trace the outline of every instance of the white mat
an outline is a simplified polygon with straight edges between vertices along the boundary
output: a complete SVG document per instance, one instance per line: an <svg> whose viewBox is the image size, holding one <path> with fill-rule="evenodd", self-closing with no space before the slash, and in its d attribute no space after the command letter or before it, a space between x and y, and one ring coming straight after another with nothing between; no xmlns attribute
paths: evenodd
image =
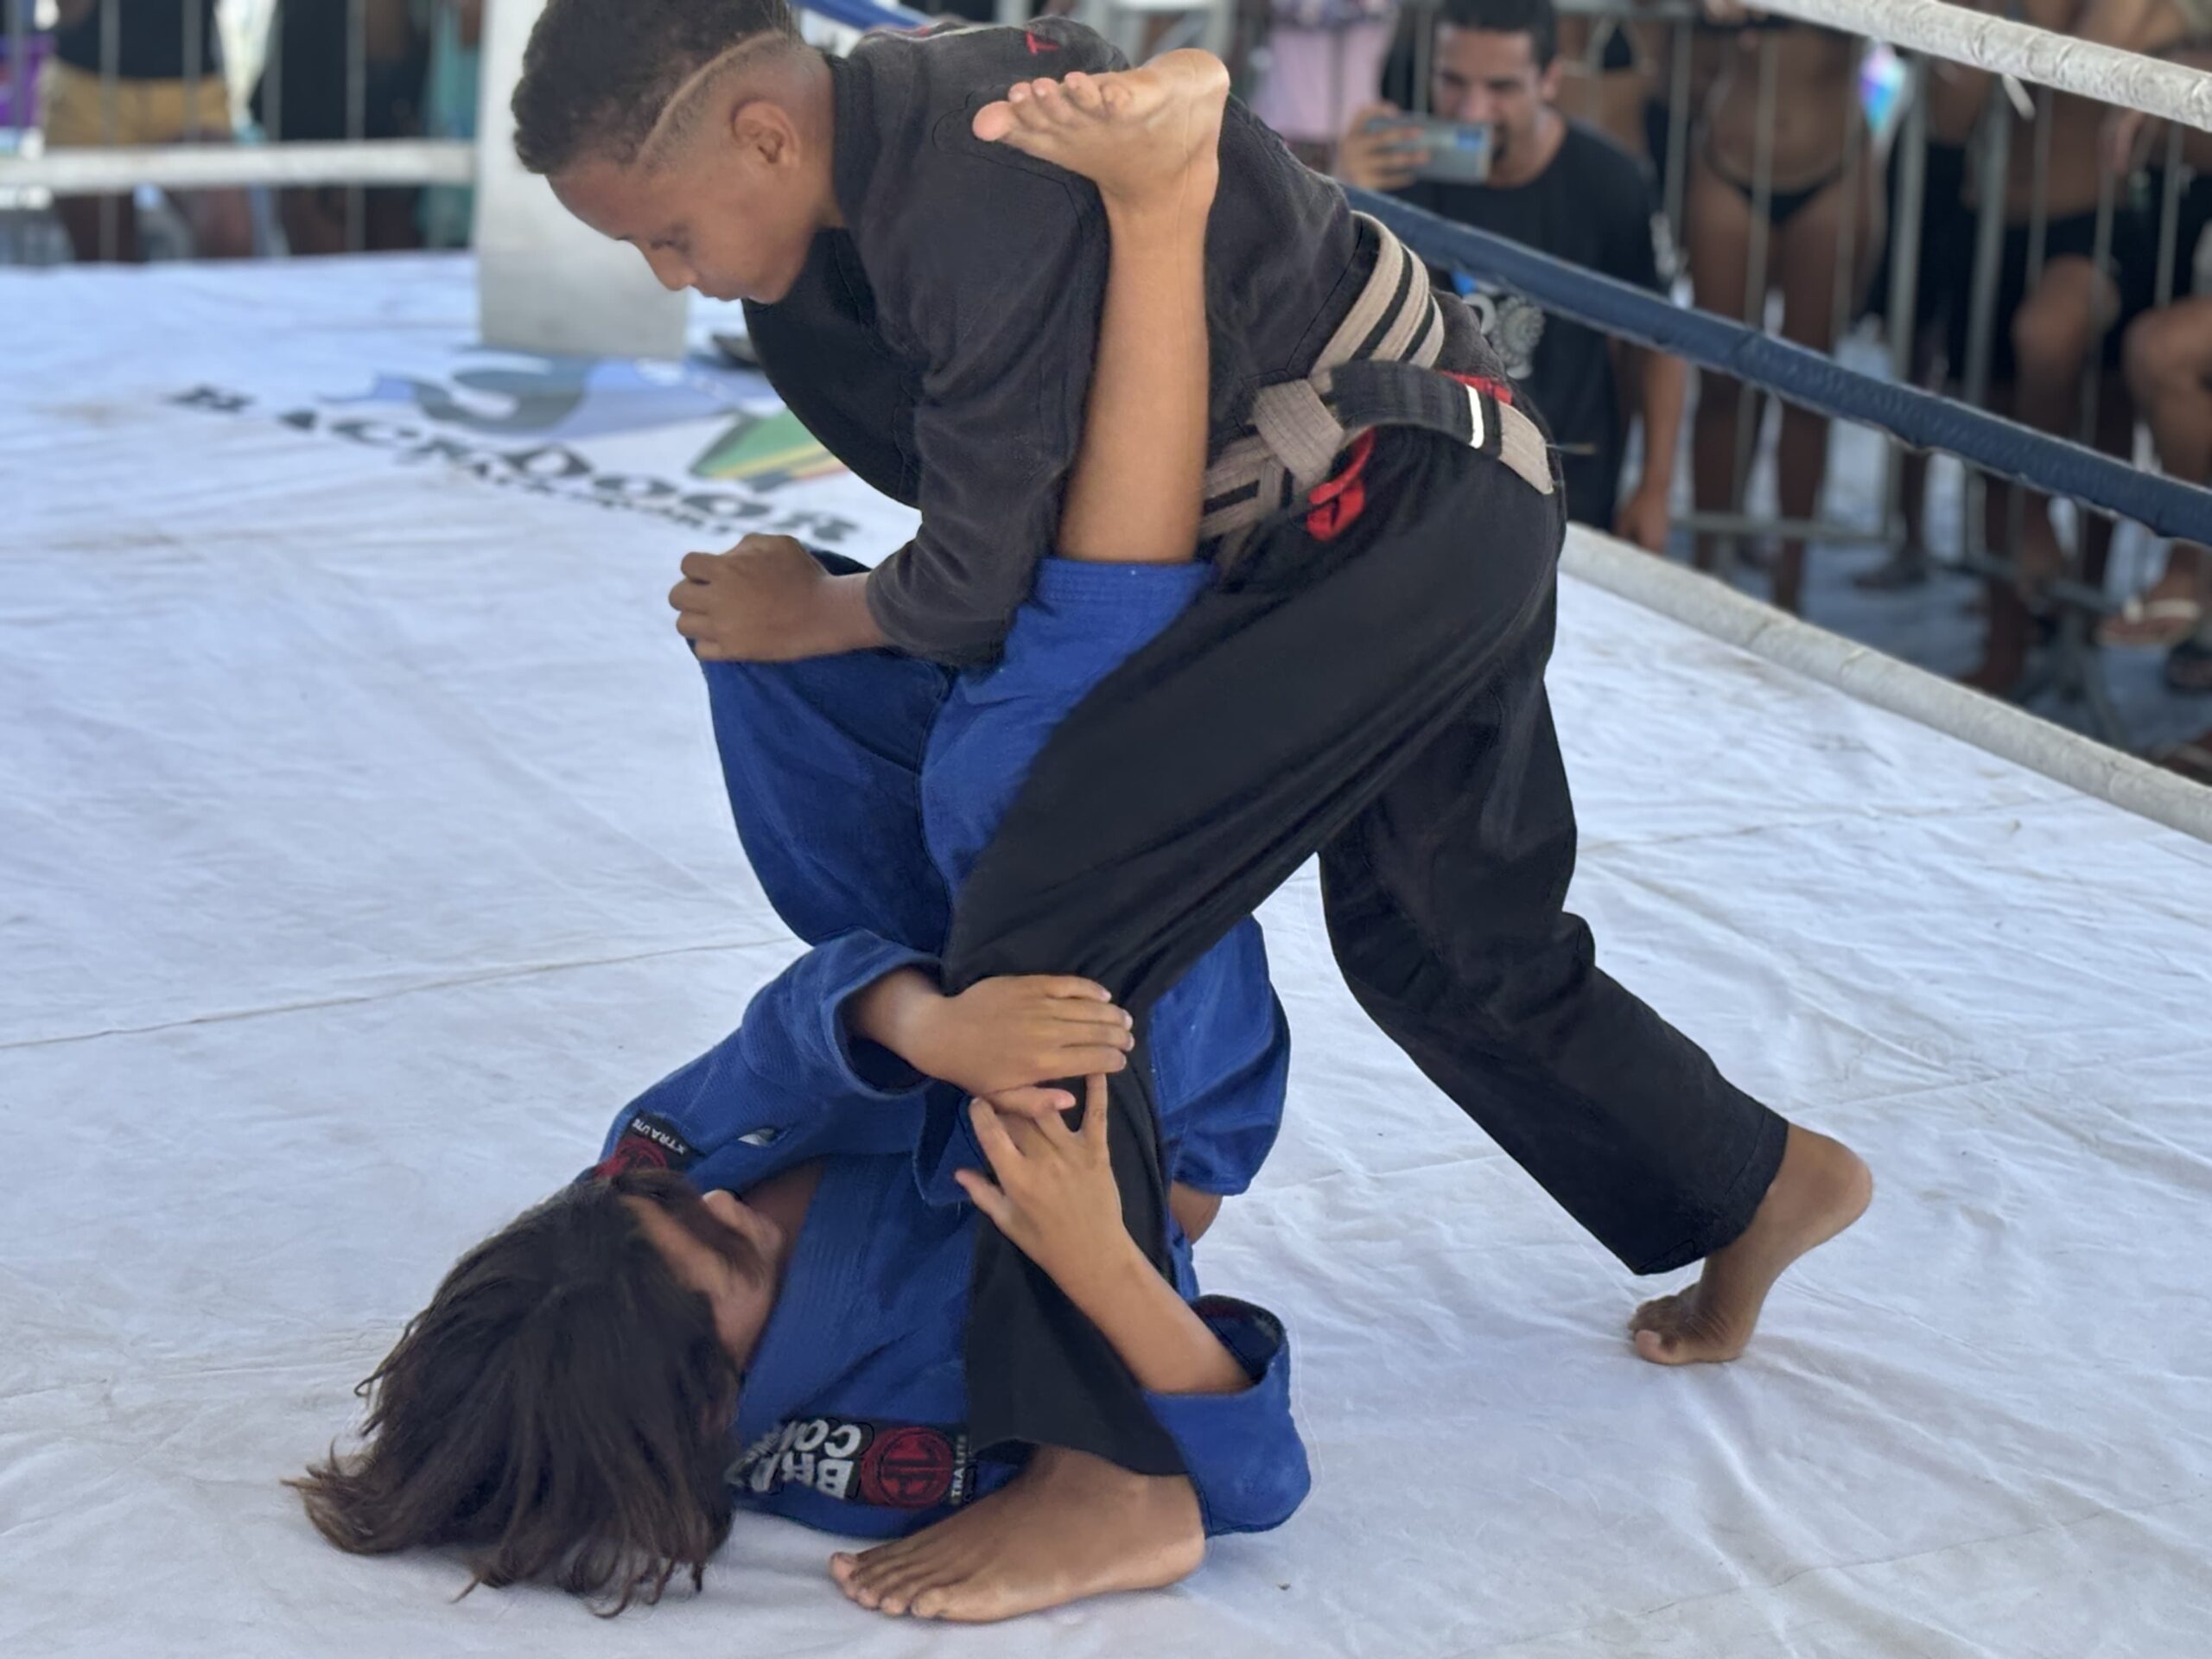
<svg viewBox="0 0 2212 1659"><path fill-rule="evenodd" d="M760 389L658 385L613 368L559 429L490 433L517 405L479 384L464 264L418 261L0 277L11 337L0 438L0 1117L14 1169L0 1212L0 1653L13 1656L793 1653L1566 1655L2199 1656L2212 1591L2212 1348L2203 1239L2212 1212L2212 850L1586 588L1569 585L1554 690L1586 829L1577 899L1611 969L1705 1041L1745 1085L1862 1147L1882 1184L1869 1220L1789 1282L1751 1356L1732 1368L1669 1374L1636 1363L1616 1333L1639 1290L1361 1020L1331 971L1308 879L1264 912L1300 1054L1281 1149L1206 1246L1208 1279L1287 1315L1317 1483L1307 1510L1276 1535L1228 1542L1185 1587L977 1633L885 1622L842 1603L821 1574L827 1540L777 1522L743 1519L699 1598L603 1624L552 1592L481 1592L454 1606L452 1562L352 1560L323 1546L277 1484L350 1420L350 1393L460 1249L571 1173L626 1094L717 1036L789 950L728 830L697 683L660 602L682 550L730 540L629 507L725 488L756 518L843 514L855 550L890 543L901 518L842 477L751 494L687 473ZM532 460L547 493L530 493L496 458L563 441Z"/></svg>

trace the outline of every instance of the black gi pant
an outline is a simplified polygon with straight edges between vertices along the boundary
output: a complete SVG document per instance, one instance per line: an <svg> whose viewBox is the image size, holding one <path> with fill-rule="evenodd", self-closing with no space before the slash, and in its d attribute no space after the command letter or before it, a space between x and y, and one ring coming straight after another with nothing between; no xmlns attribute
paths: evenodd
<svg viewBox="0 0 2212 1659"><path fill-rule="evenodd" d="M1100 685L1057 730L957 901L945 977L954 991L994 974L1070 973L1098 980L1137 1017L1231 926L1318 850L1330 939L1350 988L1376 1024L1589 1231L1637 1273L1660 1273L1702 1258L1743 1231L1779 1166L1786 1125L1724 1079L1703 1052L1594 966L1588 928L1563 909L1577 845L1573 810L1542 679L1553 641L1563 497L1540 495L1494 461L1426 430L1378 431L1358 516L1323 541L1296 515L1268 525L1180 620ZM1114 1354L1043 1275L988 1224L982 1230L966 1352L971 1432L979 1448L1007 1440L1077 1447L1150 1474L1180 1466ZM1114 1079L1116 1166L1132 1233L1162 1259L1165 1191L1142 1064Z"/></svg>

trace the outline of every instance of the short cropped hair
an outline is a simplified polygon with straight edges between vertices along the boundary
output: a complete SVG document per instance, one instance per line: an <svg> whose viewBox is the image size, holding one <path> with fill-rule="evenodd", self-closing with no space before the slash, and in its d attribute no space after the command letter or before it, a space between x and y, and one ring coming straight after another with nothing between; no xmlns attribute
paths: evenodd
<svg viewBox="0 0 2212 1659"><path fill-rule="evenodd" d="M761 36L797 42L797 17L787 0L550 0L533 27L512 103L518 157L533 174L556 175L588 158L626 166L634 162L677 90L702 68L741 43Z"/></svg>
<svg viewBox="0 0 2212 1659"><path fill-rule="evenodd" d="M1526 34L1531 37L1533 58L1539 71L1548 68L1556 54L1558 29L1556 14L1551 0L1444 0L1439 11L1439 22L1454 28L1497 34Z"/></svg>

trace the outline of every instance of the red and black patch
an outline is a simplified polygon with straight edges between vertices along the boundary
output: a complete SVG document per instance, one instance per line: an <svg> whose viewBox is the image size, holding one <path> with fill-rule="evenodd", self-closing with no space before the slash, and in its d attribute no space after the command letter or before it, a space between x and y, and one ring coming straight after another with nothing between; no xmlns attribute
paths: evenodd
<svg viewBox="0 0 2212 1659"><path fill-rule="evenodd" d="M680 1172L697 1161L700 1155L669 1121L651 1113L636 1113L623 1128L609 1153L590 1173L601 1180L636 1170L668 1169Z"/></svg>
<svg viewBox="0 0 2212 1659"><path fill-rule="evenodd" d="M961 1504L973 1497L975 1471L964 1428L818 1416L791 1420L760 1437L741 1454L725 1477L730 1484L761 1497L797 1485L841 1501L902 1510L918 1511Z"/></svg>
<svg viewBox="0 0 2212 1659"><path fill-rule="evenodd" d="M863 1452L858 1471L861 1501L893 1508L917 1510L932 1508L946 1502L959 1472L958 1450L953 1438L938 1427L910 1425L881 1431Z"/></svg>

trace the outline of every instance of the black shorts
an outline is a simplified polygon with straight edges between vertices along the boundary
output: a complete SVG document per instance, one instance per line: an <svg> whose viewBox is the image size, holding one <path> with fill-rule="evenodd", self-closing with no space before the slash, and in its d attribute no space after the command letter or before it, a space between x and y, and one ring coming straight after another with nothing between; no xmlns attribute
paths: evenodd
<svg viewBox="0 0 2212 1659"><path fill-rule="evenodd" d="M2119 292L2120 312L2103 336L2103 360L2108 366L2118 365L2123 327L2152 304L2157 284L2158 225L2155 217L2131 206L2120 206L2113 213L2106 270ZM1991 344L1989 384L2010 385L2018 371L2010 325L2028 296L2029 225L2008 224L2004 235ZM1972 309L1974 222L1965 219L1965 250L1955 258L1947 322L1950 373L1964 377ZM2093 211L2050 219L2044 230L2044 265L2063 257L2095 258L2097 214Z"/></svg>
<svg viewBox="0 0 2212 1659"><path fill-rule="evenodd" d="M1943 321L1950 309L1956 268L1973 260L1974 221L1963 201L1967 160L1964 147L1931 143L1927 147L1914 302L1916 328L1925 329ZM1872 286L1863 314L1888 321L1894 259L1897 255L1903 145L1892 145L1886 174L1887 224L1891 228L1882 270Z"/></svg>

